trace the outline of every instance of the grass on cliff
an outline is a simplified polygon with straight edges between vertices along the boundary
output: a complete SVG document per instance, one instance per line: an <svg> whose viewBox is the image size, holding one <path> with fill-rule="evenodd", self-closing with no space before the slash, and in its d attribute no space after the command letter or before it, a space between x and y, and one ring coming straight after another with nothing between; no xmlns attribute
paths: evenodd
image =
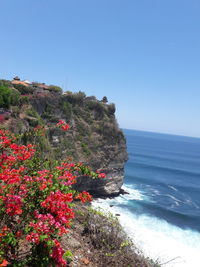
<svg viewBox="0 0 200 267"><path fill-rule="evenodd" d="M80 266L84 266L84 258L88 262L87 266L96 267L103 267L107 266L112 267L160 267L159 264L149 259L144 257L129 238L122 228L117 218L111 214L107 214L100 210L93 209L89 204L87 207L80 204L76 208L76 214L74 224L72 227L70 235L66 235L63 240L63 246L71 252L73 256L73 259L69 266L71 267Z"/></svg>

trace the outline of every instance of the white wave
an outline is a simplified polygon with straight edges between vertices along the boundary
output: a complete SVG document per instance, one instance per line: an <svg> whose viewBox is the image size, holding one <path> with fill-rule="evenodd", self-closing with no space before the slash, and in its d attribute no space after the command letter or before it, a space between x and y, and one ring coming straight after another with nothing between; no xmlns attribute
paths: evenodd
<svg viewBox="0 0 200 267"><path fill-rule="evenodd" d="M185 203L186 203L191 206L197 208L195 209L199 209L200 207L194 202L190 199L186 199Z"/></svg>
<svg viewBox="0 0 200 267"><path fill-rule="evenodd" d="M156 189L152 189L152 194L153 192L154 196L159 196L160 194L160 192Z"/></svg>
<svg viewBox="0 0 200 267"><path fill-rule="evenodd" d="M139 191L135 189L130 185L123 185L122 188L124 191L128 193L128 194L121 195L117 197L110 199L105 200L99 199L99 200L101 203L101 205L107 205L104 203L110 204L107 206L112 205L120 205L118 204L126 205L131 200L143 200L147 198Z"/></svg>
<svg viewBox="0 0 200 267"><path fill-rule="evenodd" d="M127 199L128 200L143 200L145 197L141 192L135 189L130 185L123 185L122 188L124 191L128 193L129 194L126 194L119 197L123 197Z"/></svg>
<svg viewBox="0 0 200 267"><path fill-rule="evenodd" d="M176 206L180 206L181 203L185 203L184 202L178 199L171 195L167 194L163 196L166 196L172 199L173 201L174 199L174 203L171 205L171 209L172 208Z"/></svg>
<svg viewBox="0 0 200 267"><path fill-rule="evenodd" d="M174 186L170 185L167 186L172 189L174 191L178 191Z"/></svg>
<svg viewBox="0 0 200 267"><path fill-rule="evenodd" d="M100 207L115 214L119 214L122 215L118 217L121 224L129 236L137 246L144 254L146 256L151 258L155 260L159 259L160 263L167 263L163 266L170 267L199 267L200 241L200 233L190 230L184 230L180 228L170 224L163 220L148 216L149 215L141 215L137 216L126 209L118 207L117 204L123 203L121 196L113 199L104 200L100 199L93 202L93 207ZM133 188L128 187L124 187L125 191L133 192L132 199L141 200L143 199L143 195L139 192Z"/></svg>
<svg viewBox="0 0 200 267"><path fill-rule="evenodd" d="M184 202L178 199L171 195L167 194L165 195L163 195L169 197L170 198L176 202L184 203Z"/></svg>

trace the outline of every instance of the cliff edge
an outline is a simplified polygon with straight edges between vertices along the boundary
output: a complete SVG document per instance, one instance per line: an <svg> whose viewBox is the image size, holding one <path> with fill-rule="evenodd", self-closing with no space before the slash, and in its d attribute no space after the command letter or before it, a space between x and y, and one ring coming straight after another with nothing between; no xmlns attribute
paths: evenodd
<svg viewBox="0 0 200 267"><path fill-rule="evenodd" d="M41 136L39 144L42 158L50 157L56 160L66 158L71 158L77 162L82 162L89 165L94 169L98 169L106 173L107 178L95 180L85 177L78 177L76 185L74 187L80 191L88 191L94 196L98 197L117 196L121 191L121 187L123 183L124 173L124 164L127 159L126 142L123 132L120 130L115 117L115 104L107 104L107 99L104 97L101 102L94 97L88 97L82 92L74 93L70 92L62 93L61 87L53 86L49 86L42 83L33 83L21 81L18 77L12 81L0 80L0 121L1 127L10 129L16 133L24 133L29 131L39 125L46 125L48 130L48 137ZM70 126L70 130L66 132L62 132L50 126L56 124L60 119L65 120ZM29 141L27 137L24 141L25 143Z"/></svg>

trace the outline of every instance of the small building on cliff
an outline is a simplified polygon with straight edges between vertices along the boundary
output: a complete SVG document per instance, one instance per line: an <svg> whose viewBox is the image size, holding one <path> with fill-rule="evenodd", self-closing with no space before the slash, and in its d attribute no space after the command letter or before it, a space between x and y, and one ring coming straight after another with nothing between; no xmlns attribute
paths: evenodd
<svg viewBox="0 0 200 267"><path fill-rule="evenodd" d="M26 82L28 81L21 81L19 77L17 76L15 76L11 82L13 85L22 85L27 87L30 85Z"/></svg>

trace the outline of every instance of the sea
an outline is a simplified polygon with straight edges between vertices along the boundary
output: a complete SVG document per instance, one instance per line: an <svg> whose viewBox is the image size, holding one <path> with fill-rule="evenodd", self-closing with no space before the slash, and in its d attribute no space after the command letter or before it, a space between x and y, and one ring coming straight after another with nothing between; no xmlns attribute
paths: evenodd
<svg viewBox="0 0 200 267"><path fill-rule="evenodd" d="M125 176L123 189L129 193L112 199L98 199L93 202L93 205L118 215L119 221L133 242L145 256L150 258L166 267L200 267L200 138L196 138L131 130L123 130L126 137L129 159L125 166Z"/></svg>

